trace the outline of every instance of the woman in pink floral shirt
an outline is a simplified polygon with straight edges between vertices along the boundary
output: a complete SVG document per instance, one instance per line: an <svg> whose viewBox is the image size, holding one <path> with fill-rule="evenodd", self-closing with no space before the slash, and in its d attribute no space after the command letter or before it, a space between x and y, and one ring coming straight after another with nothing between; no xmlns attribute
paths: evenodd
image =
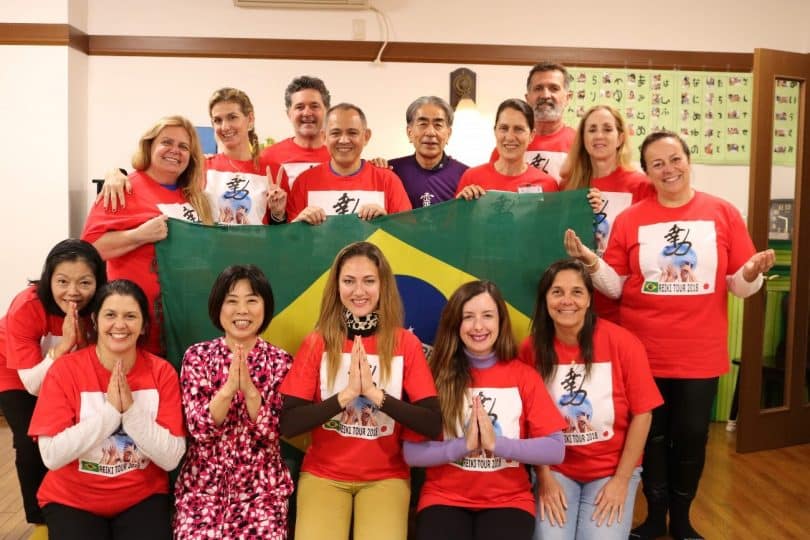
<svg viewBox="0 0 810 540"><path fill-rule="evenodd" d="M174 522L174 532L177 539L215 538L224 539L285 539L287 534L287 501L293 490L292 480L280 453L278 424L282 398L277 391L293 360L289 354L258 337L270 323L273 311L273 297L269 282L257 266L229 266L217 278L209 298L209 314L213 324L226 333L223 337L191 346L184 355L181 376L182 398L190 439L188 452L175 488L177 510Z"/></svg>

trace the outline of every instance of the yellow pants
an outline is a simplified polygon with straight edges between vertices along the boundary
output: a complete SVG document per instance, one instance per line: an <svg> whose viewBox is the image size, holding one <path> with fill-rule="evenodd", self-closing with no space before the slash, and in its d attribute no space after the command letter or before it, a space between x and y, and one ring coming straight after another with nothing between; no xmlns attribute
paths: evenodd
<svg viewBox="0 0 810 540"><path fill-rule="evenodd" d="M407 536L408 510L410 494L410 486L407 479L390 479L366 482L352 482L332 480L302 472L298 481L297 510L295 540L343 540L348 538L351 518L354 510L353 540L405 540Z"/></svg>

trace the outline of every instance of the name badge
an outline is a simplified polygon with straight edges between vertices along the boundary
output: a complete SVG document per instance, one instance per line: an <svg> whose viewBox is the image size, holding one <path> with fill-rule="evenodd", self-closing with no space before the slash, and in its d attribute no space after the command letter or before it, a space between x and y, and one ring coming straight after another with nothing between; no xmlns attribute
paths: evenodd
<svg viewBox="0 0 810 540"><path fill-rule="evenodd" d="M528 185L524 186L518 186L518 193L523 194L532 194L543 193L542 187L538 185Z"/></svg>

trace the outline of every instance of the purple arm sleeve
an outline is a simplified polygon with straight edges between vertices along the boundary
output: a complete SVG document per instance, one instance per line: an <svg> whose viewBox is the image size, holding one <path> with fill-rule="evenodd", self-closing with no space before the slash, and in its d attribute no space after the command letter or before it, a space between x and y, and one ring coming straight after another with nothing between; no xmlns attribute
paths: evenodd
<svg viewBox="0 0 810 540"><path fill-rule="evenodd" d="M564 457L565 447L562 432L558 431L547 436L527 439L514 439L500 436L496 437L494 452L495 456L518 461L522 463L532 465L549 465L562 463Z"/></svg>
<svg viewBox="0 0 810 540"><path fill-rule="evenodd" d="M445 441L428 441L416 443L417 442L404 441L403 446L403 455L406 462L409 466L422 467L436 466L446 464L460 459L468 453L466 446L466 440L463 438L455 438Z"/></svg>

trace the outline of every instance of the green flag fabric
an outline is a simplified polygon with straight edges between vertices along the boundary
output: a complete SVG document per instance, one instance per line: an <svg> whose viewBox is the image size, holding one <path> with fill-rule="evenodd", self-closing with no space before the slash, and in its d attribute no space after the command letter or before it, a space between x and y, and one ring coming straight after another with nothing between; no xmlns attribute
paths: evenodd
<svg viewBox="0 0 810 540"><path fill-rule="evenodd" d="M440 311L457 286L473 279L490 279L499 285L509 306L518 340L527 334L539 277L550 263L565 256L563 237L565 229L573 228L582 239L592 244L592 213L583 190L544 194L520 194L491 191L477 201L456 200L417 210L381 217L367 223L353 215L330 217L319 227L304 223L270 226L207 226L170 219L168 238L156 245L163 307L164 329L168 360L178 367L187 346L220 335L208 318L207 299L216 276L231 264L256 264L268 275L275 298L275 316L264 338L294 354L317 320L323 286L331 264L338 251L351 242L366 240L379 246L391 263L406 310L406 325L427 345L431 345Z"/></svg>

